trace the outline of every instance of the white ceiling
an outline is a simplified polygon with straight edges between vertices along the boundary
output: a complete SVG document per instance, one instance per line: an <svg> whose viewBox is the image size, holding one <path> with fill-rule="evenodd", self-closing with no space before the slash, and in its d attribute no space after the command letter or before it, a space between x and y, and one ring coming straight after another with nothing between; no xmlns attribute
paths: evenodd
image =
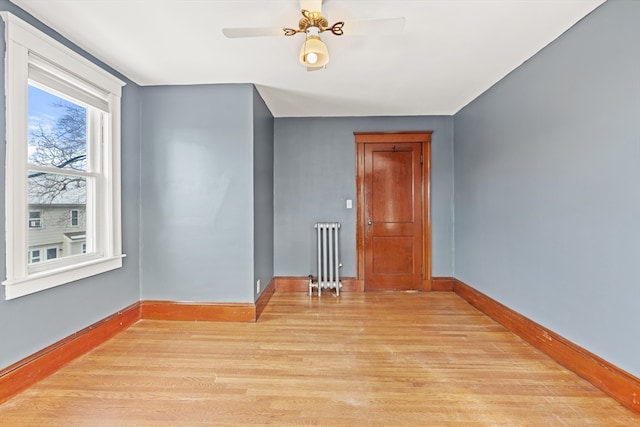
<svg viewBox="0 0 640 427"><path fill-rule="evenodd" d="M304 36L226 39L220 29L227 27L296 27L300 16L300 0L11 0L17 5L140 85L181 85L211 83L254 83L275 117L415 115L452 115L540 50L605 0L324 0L322 13L331 21L406 16L405 30L400 35L340 36L324 33L322 37L329 49L331 60L326 70L308 72L298 62L298 55Z"/></svg>

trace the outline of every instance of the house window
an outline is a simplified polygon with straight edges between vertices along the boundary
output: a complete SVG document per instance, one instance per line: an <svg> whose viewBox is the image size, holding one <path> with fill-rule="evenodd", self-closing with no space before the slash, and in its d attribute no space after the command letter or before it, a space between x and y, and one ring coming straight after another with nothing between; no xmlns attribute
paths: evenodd
<svg viewBox="0 0 640 427"><path fill-rule="evenodd" d="M42 226L41 215L41 211L29 211L29 218L28 227L31 228L41 228Z"/></svg>
<svg viewBox="0 0 640 427"><path fill-rule="evenodd" d="M58 256L58 251L57 247L53 247L51 248L47 248L46 251L46 258L47 260L56 259Z"/></svg>
<svg viewBox="0 0 640 427"><path fill-rule="evenodd" d="M70 212L70 226L75 227L79 226L79 210L75 209L72 209Z"/></svg>
<svg viewBox="0 0 640 427"><path fill-rule="evenodd" d="M30 249L28 255L29 259L29 263L32 264L37 263L43 261L42 257L44 254L44 260L53 260L58 258L60 254L60 249L56 246L52 246L48 247L42 247L38 248Z"/></svg>
<svg viewBox="0 0 640 427"><path fill-rule="evenodd" d="M41 261L41 250L39 249L34 249L29 251L29 263L36 263Z"/></svg>
<svg viewBox="0 0 640 427"><path fill-rule="evenodd" d="M8 12L0 12L5 23L6 45L5 67L7 152L5 169L7 178L5 185L7 234L5 297L11 299L117 268L122 267L120 208L120 101L123 82ZM69 251L66 229L69 225L79 229L73 232L86 237L83 253ZM44 217L47 223L46 235L30 230L42 227Z"/></svg>

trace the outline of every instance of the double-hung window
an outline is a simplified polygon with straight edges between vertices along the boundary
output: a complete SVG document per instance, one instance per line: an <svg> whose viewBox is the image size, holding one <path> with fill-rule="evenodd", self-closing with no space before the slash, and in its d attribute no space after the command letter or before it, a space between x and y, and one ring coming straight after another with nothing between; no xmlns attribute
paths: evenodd
<svg viewBox="0 0 640 427"><path fill-rule="evenodd" d="M11 299L117 268L122 266L120 195L120 101L123 82L8 12L1 12L5 25L6 49L5 65L6 109L6 245L6 264L5 297ZM82 250L73 246L82 240ZM46 219L46 229L41 229Z"/></svg>
<svg viewBox="0 0 640 427"><path fill-rule="evenodd" d="M29 220L28 227L31 228L42 228L41 211L37 210L30 210L29 213Z"/></svg>
<svg viewBox="0 0 640 427"><path fill-rule="evenodd" d="M71 227L75 227L79 226L79 210L77 209L72 209L70 212L70 225Z"/></svg>

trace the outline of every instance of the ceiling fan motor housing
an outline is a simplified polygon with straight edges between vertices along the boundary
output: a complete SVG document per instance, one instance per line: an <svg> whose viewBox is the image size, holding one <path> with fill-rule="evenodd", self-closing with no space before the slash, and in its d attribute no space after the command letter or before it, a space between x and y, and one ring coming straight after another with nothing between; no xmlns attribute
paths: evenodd
<svg viewBox="0 0 640 427"><path fill-rule="evenodd" d="M302 11L303 18L300 19L299 24L299 32L307 32L309 28L314 27L318 28L321 32L326 30L329 26L328 20L322 16L320 12L314 12L303 10Z"/></svg>

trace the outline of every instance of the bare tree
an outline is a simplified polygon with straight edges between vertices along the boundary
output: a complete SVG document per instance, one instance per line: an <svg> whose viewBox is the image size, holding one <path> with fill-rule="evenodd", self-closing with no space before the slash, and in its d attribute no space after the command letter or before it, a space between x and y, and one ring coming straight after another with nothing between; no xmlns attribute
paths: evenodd
<svg viewBox="0 0 640 427"><path fill-rule="evenodd" d="M55 167L61 169L61 174L35 172L28 174L29 194L30 203L86 203L86 180L80 177L64 174L64 169L71 170L86 170L87 161L86 124L86 109L79 105L68 103L57 103L52 106L62 110L54 124L48 127L46 123L39 122L31 129L29 141L29 162L36 165Z"/></svg>

